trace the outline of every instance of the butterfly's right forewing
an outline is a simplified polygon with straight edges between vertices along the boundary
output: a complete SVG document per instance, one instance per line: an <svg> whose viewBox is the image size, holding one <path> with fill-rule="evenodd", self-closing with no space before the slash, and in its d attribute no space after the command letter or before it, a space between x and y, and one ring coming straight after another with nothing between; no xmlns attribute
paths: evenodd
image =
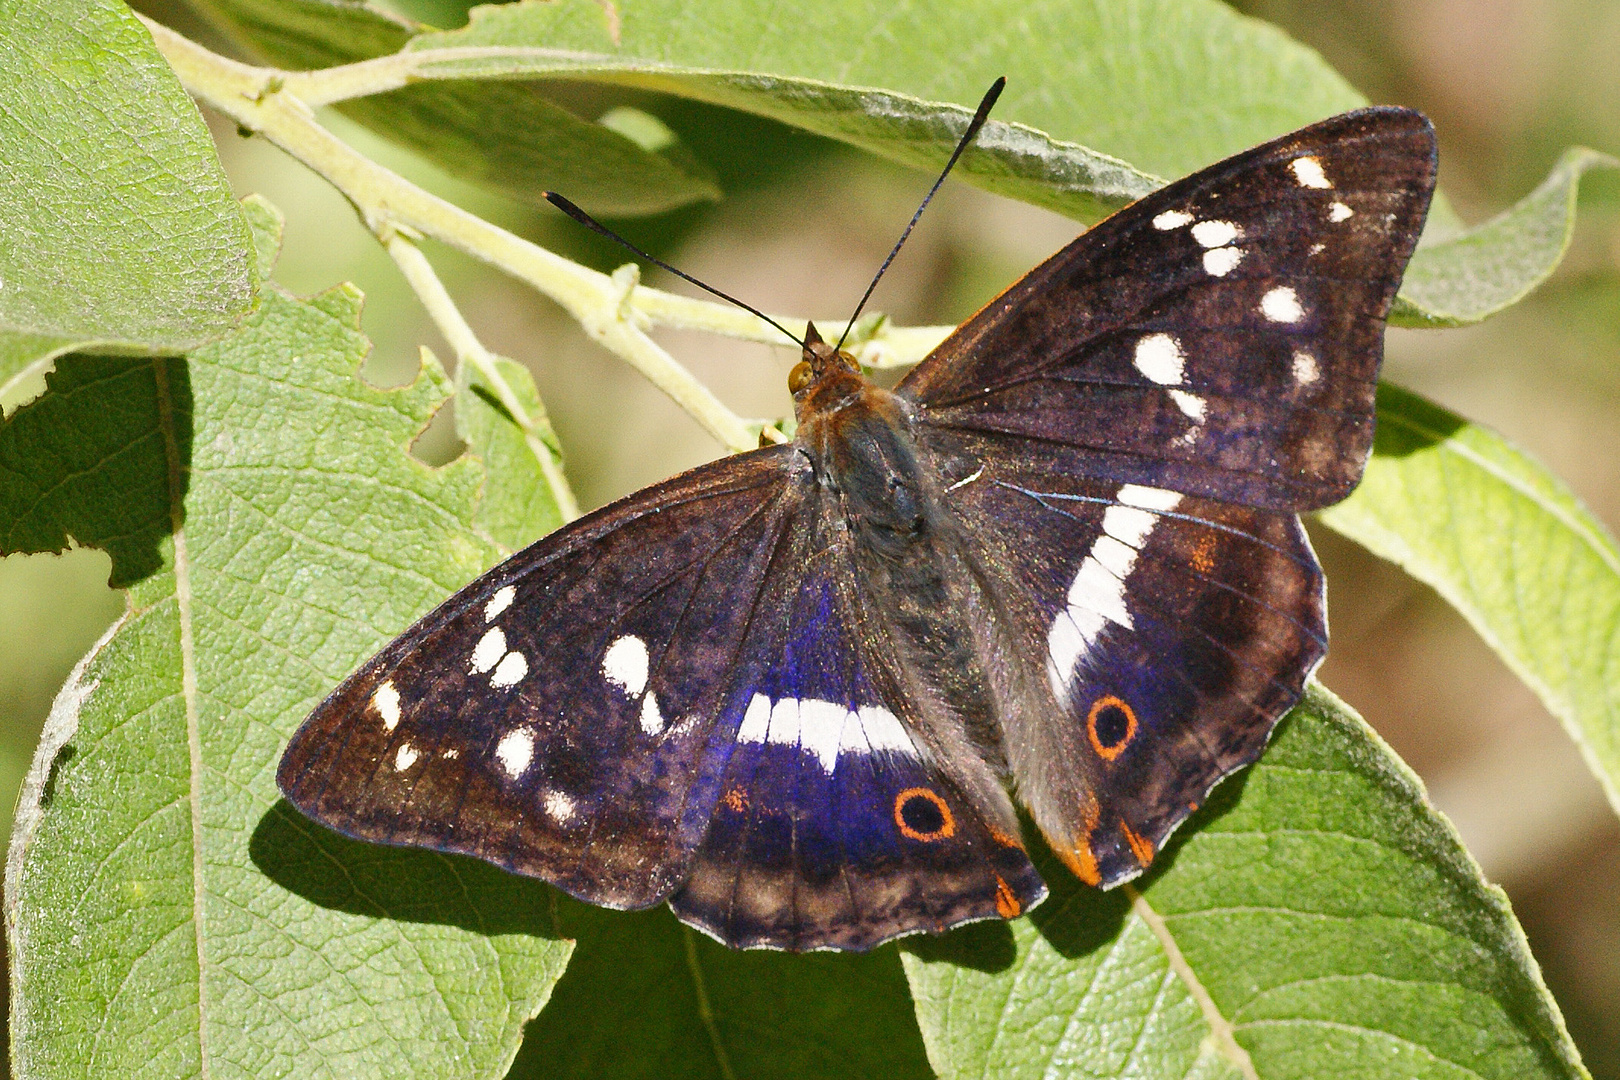
<svg viewBox="0 0 1620 1080"><path fill-rule="evenodd" d="M1423 222L1435 179L1435 141L1428 120L1408 110L1379 107L1336 116L1241 154L1152 193L1096 226L1015 284L952 334L898 388L921 404L926 428L978 440L985 458L1044 453L1062 473L1151 486L1288 512L1315 509L1343 499L1359 480L1372 445L1375 389L1386 319Z"/></svg>

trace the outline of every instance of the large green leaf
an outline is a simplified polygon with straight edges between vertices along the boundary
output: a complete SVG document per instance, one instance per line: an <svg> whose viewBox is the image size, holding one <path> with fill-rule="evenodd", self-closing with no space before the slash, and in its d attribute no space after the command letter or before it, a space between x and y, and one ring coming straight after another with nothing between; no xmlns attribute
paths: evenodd
<svg viewBox="0 0 1620 1080"><path fill-rule="evenodd" d="M1513 207L1472 229L1420 247L1406 270L1392 322L1422 326L1455 326L1478 322L1519 301L1547 278L1565 255L1573 234L1579 183L1585 172L1595 167L1616 168L1620 160L1582 147L1568 150L1541 184Z"/></svg>
<svg viewBox="0 0 1620 1080"><path fill-rule="evenodd" d="M875 29L868 6L852 2L776 5L766 19L748 2L706 7L702 19L677 2L622 5L613 24L589 1L478 7L467 29L412 38L411 51L458 50L419 73L436 77L538 76L583 79L670 93L763 115L910 165L934 169L947 157L972 105L997 75L1010 80L996 114L993 123L961 166L963 176L996 191L1092 220L1158 185L1151 173L1174 176L1321 116L1364 103L1321 59L1265 24L1242 18L1220 4L1129 0L1121 4L1073 4L1034 9L1010 3L896 8Z"/></svg>
<svg viewBox="0 0 1620 1080"><path fill-rule="evenodd" d="M794 955L730 950L677 923L667 908L627 915L568 903L562 906L561 928L579 941L576 951L544 1012L532 1023L511 1075L513 1080L615 1077L666 1080L733 1080L738 1077L840 1078L881 1076L887 1080L924 1080L931 1075L900 963L892 946L866 955Z"/></svg>
<svg viewBox="0 0 1620 1080"><path fill-rule="evenodd" d="M492 186L520 199L538 203L540 192L553 188L569 191L578 202L600 214L649 214L721 195L707 171L690 163L676 147L646 147L613 128L584 119L520 84L496 83L479 86L418 85L341 104L342 111L388 138L412 148L449 171ZM290 69L318 68L364 60L397 51L422 27L369 5L335 0L199 0L197 6L272 62Z"/></svg>
<svg viewBox="0 0 1620 1080"><path fill-rule="evenodd" d="M201 118L134 15L118 0L76 0L64 5L18 0L0 18L0 235L0 392L22 369L74 346L143 353L175 352L223 336L254 302L250 239Z"/></svg>
<svg viewBox="0 0 1620 1080"><path fill-rule="evenodd" d="M552 0L477 8L465 30L409 35L399 27L391 40L420 55L413 78L457 80L545 79L594 82L657 91L766 116L912 166L934 169L946 158L974 100L998 73L1010 79L994 120L959 167L959 176L985 188L1091 221L1159 186L1159 176L1175 176L1312 120L1365 102L1318 58L1276 30L1215 4L1146 0L1028 10L1010 4L898 10L882 24L890 49L869 44L851 54L845 42L872 40L869 12L860 4L796 4L760 20L739 0L735 11L710 7L696 20L682 3L650 3L613 9L611 19L594 0ZM1575 189L1584 170L1613 160L1590 151L1572 150L1535 191L1499 218L1466 232L1442 198L1435 201L1429 242L1416 255L1392 320L1408 325L1459 325L1485 319L1533 289L1561 260L1573 227ZM367 8L302 0L280 17L300 29L290 40L336 42ZM470 101L514 92L509 84L456 86ZM312 46L302 62L335 61ZM511 136L479 132L481 140L498 146ZM253 3L257 0L212 0L216 5ZM950 45L972 41L971 53ZM936 59L961 52L949 65Z"/></svg>
<svg viewBox="0 0 1620 1080"><path fill-rule="evenodd" d="M1141 887L1103 894L1080 886L1050 859L1043 865L1054 895L1012 927L984 926L912 946L904 955L931 1061L941 1076L1301 1077L1477 1078L1495 1080L1586 1076L1504 896L1486 883L1449 825L1428 806L1419 782L1347 707L1317 687L1280 727L1267 754L1244 775L1223 785Z"/></svg>
<svg viewBox="0 0 1620 1080"><path fill-rule="evenodd" d="M1379 394L1379 431L1364 482L1348 500L1322 513L1321 520L1435 588L1461 612L1488 643L1537 694L1577 742L1616 810L1620 810L1620 547L1566 486L1536 461L1494 433L1403 390L1385 384Z"/></svg>
<svg viewBox="0 0 1620 1080"><path fill-rule="evenodd" d="M481 468L471 458L434 471L411 459L406 448L450 390L436 364L403 391L374 391L355 375L367 345L358 330L359 294L345 287L303 303L272 291L238 332L182 359L64 359L49 393L12 415L0 444L30 451L9 460L38 479L86 471L80 509L23 532L41 541L125 517L161 537L162 562L130 590L130 611L79 668L59 697L20 804L7 867L6 913L12 961L14 1053L20 1076L361 1075L498 1076L515 1052L523 1023L543 1004L571 949L559 939L544 889L478 863L351 842L317 828L278 800L272 772L292 728L344 673L495 557L473 525Z"/></svg>
<svg viewBox="0 0 1620 1080"><path fill-rule="evenodd" d="M469 372L455 403L458 432L472 450L486 465L486 477L476 522L483 533L508 552L524 547L563 524L563 516L537 455L543 452L559 463L562 453L528 369L511 359L497 358L496 370L537 430L533 436L526 436L487 379L479 372Z"/></svg>

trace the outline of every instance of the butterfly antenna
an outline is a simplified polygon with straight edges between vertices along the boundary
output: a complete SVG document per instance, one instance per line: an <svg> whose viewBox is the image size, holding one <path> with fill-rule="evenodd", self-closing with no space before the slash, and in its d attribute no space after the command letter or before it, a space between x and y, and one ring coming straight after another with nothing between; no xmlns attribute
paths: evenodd
<svg viewBox="0 0 1620 1080"><path fill-rule="evenodd" d="M541 196L554 206L584 226L621 245L640 257L672 273L694 285L755 315L777 329L802 349L806 346L804 340L788 331L772 318L748 304L705 283L644 251L597 221L576 205L556 192L546 191Z"/></svg>
<svg viewBox="0 0 1620 1080"><path fill-rule="evenodd" d="M840 349L878 283L910 235L924 211L960 157L982 127L1005 85L1005 76L997 78L986 92L966 130L939 176L919 206L897 242L883 262L849 320L834 349Z"/></svg>

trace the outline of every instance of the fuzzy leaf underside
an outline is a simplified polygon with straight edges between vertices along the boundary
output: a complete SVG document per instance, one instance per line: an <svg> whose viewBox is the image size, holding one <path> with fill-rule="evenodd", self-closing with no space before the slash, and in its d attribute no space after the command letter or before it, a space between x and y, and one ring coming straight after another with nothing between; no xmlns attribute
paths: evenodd
<svg viewBox="0 0 1620 1080"><path fill-rule="evenodd" d="M1321 521L1430 585L1449 601L1562 722L1583 753L1616 810L1620 809L1620 546L1559 478L1499 435L1400 388L1386 384L1380 389L1378 435L1364 481L1348 500L1321 513Z"/></svg>
<svg viewBox="0 0 1620 1080"><path fill-rule="evenodd" d="M931 1061L941 1077L1134 1076L1148 1078L1221 1077L1517 1078L1586 1076L1504 896L1485 882L1448 823L1428 806L1419 781L1345 705L1314 684L1256 765L1221 786L1135 890L1100 893L1077 884L1050 860L1042 866L1054 891L1045 904L1009 928L983 926L911 947L903 954Z"/></svg>
<svg viewBox="0 0 1620 1080"><path fill-rule="evenodd" d="M24 368L72 348L143 354L176 352L222 336L250 310L255 286L249 238L205 124L143 27L125 5L114 0L75 0L67 6L24 0L7 6L0 41L0 277L0 390Z"/></svg>

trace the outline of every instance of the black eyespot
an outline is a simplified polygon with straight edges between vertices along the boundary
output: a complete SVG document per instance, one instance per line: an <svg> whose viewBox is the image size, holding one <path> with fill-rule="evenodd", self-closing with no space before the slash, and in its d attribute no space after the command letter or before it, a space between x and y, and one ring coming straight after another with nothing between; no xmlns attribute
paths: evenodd
<svg viewBox="0 0 1620 1080"><path fill-rule="evenodd" d="M894 806L895 821L902 834L910 839L927 842L948 838L956 832L954 819L945 801L937 793L925 788L909 788L896 795Z"/></svg>
<svg viewBox="0 0 1620 1080"><path fill-rule="evenodd" d="M1096 722L1096 730L1099 744L1108 749L1113 749L1123 742L1129 729L1129 720L1123 709L1112 705L1100 710Z"/></svg>
<svg viewBox="0 0 1620 1080"><path fill-rule="evenodd" d="M1112 695L1106 695L1093 702L1087 717L1087 733L1094 750L1105 760L1111 761L1121 754L1136 734L1137 719L1129 704L1120 698Z"/></svg>

